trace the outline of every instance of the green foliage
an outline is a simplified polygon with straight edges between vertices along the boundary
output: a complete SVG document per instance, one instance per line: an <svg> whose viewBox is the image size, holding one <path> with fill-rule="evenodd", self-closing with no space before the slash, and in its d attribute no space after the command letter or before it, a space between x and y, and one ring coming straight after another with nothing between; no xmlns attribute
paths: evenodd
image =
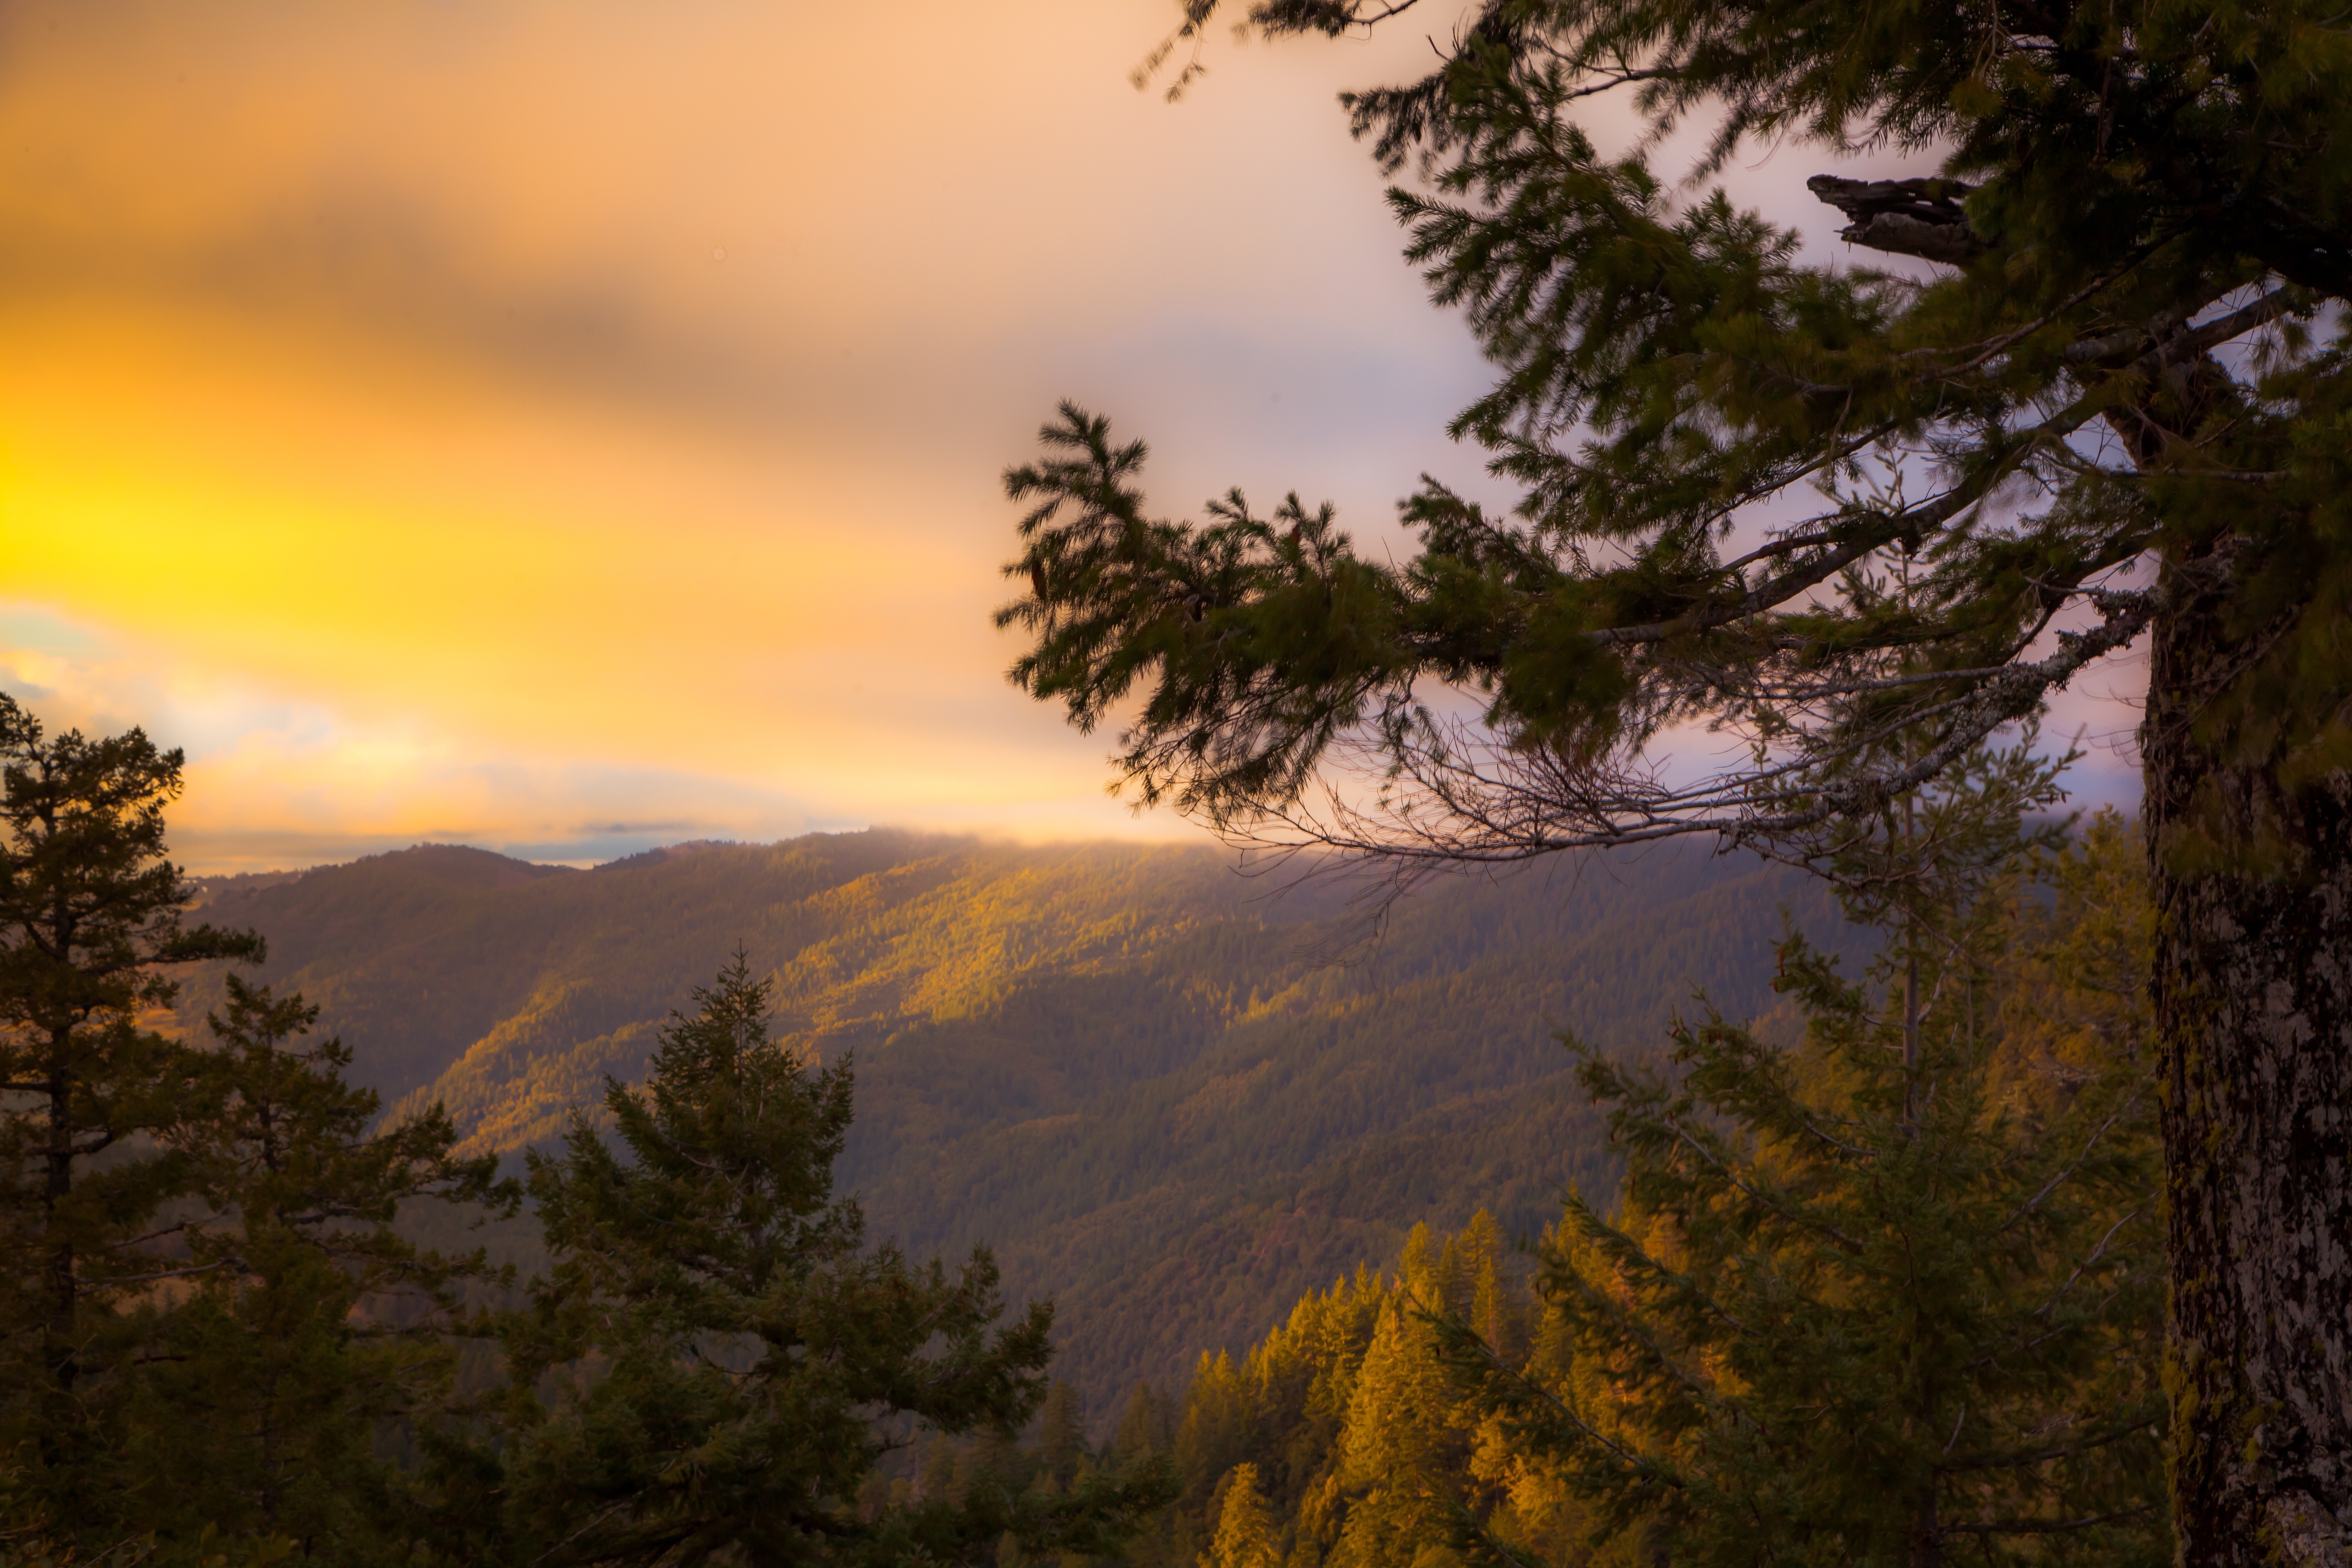
<svg viewBox="0 0 2352 1568"><path fill-rule="evenodd" d="M264 956L259 937L182 923L192 887L163 857L163 807L179 790L180 753L157 752L140 731L92 742L72 732L47 742L37 721L0 696L7 833L0 868L0 1079L12 1092L1 1111L0 1327L7 1351L0 1367L0 1541L28 1560L231 1563L301 1557L352 1563L400 1558L407 1533L400 1468L378 1451L407 1424L436 1417L449 1381L448 1310L480 1258L443 1258L394 1233L401 1209L420 1200L513 1205L518 1194L494 1182L494 1161L453 1159L454 1127L437 1109L371 1137L379 1099L343 1081L352 1054L332 1037L298 1047L319 1010L225 973L209 977L226 1001L201 1045L151 1027L180 989L164 966Z"/></svg>
<svg viewBox="0 0 2352 1568"><path fill-rule="evenodd" d="M1445 1506L1427 1478L1461 1469L1467 1448L1452 1410L1456 1401L1435 1358L1427 1327L1411 1319L1412 1307L1400 1301L1384 1304L1356 1379L1339 1440L1337 1479L1350 1505L1335 1555L1339 1561L1370 1563L1414 1560L1423 1544L1443 1535Z"/></svg>
<svg viewBox="0 0 2352 1568"><path fill-rule="evenodd" d="M1170 1396L1148 1381L1140 1381L1130 1390L1110 1450L1122 1462L1171 1454L1174 1447L1176 1411Z"/></svg>
<svg viewBox="0 0 2352 1568"><path fill-rule="evenodd" d="M163 1208L194 1189L200 1174L185 1153L159 1140L180 1123L199 1064L188 1050L149 1026L150 1012L171 1005L178 989L163 968L199 960L259 959L259 938L181 923L187 888L164 854L163 808L181 789L182 753L158 751L141 731L93 741L70 731L52 740L11 698L0 700L0 1447L26 1466L20 1504L68 1542L100 1539L127 1506L119 1422L138 1374L142 1305L163 1281L185 1272L153 1252Z"/></svg>
<svg viewBox="0 0 2352 1568"><path fill-rule="evenodd" d="M1065 1490L1074 1484L1087 1458L1087 1447L1082 1400L1076 1387L1057 1378L1049 1386L1038 1414L1040 1476L1051 1486Z"/></svg>
<svg viewBox="0 0 2352 1568"><path fill-rule="evenodd" d="M1701 833L1802 859L1873 824L2111 654L2145 648L2147 839L2163 918L2151 969L2167 1064L2176 1476L2186 1552L2214 1562L2343 1552L2345 1406L2299 1395L2343 1358L2333 1256L2343 1153L2331 1134L2347 996L2336 979L2352 787L2352 669L2341 633L2352 598L2352 354L2340 330L2352 292L2352 38L2319 0L1823 5L1806 0L1478 0L1423 79L1349 97L1355 128L1402 181L1390 196L1436 302L1461 310L1497 379L1454 424L1516 494L1506 514L1430 480L1402 509L1421 547L1393 563L1360 552L1306 506L1262 521L1231 499L1197 524L1156 521L1140 492L1141 446L1066 404L1006 489L1024 509L1005 624L1027 635L1013 679L1084 726L1132 711L1116 762L1127 783L1235 835L1377 850L1413 868ZM1840 237L1901 268L1806 257L1796 236L1713 187L1732 157L1790 148L1917 159L1915 178L1808 182L1849 220ZM1361 0L1261 0L1248 16L1269 32L1339 34L1417 9ZM1656 742L1704 724L1738 742L1713 777L1679 780L1657 765ZM1196 0L1182 26L1197 37L1219 6ZM1906 990L1934 966L1912 952Z"/></svg>
<svg viewBox="0 0 2352 1568"><path fill-rule="evenodd" d="M2348 681L2332 634L2347 588L2343 428L2352 363L2324 321L2352 292L2347 142L2352 56L2326 5L1901 3L1892 7L1683 0L1480 0L1425 77L1343 100L1384 167L1417 171L1390 196L1436 303L1460 309L1498 378L1453 425L1518 492L1512 516L1496 515L1432 479L1401 509L1422 549L1399 563L1367 556L1296 497L1262 519L1235 493L1195 524L1155 520L1139 488L1145 447L1066 403L1006 488L1026 510L1010 577L1027 591L998 616L1032 635L1013 679L1086 728L1131 704L1117 765L1133 788L1228 827L1481 858L1704 829L1765 842L1897 799L2108 652L2206 617L2187 657L2158 668L2193 704L2200 742L2300 789L2343 770ZM1903 271L1802 258L1797 237L1710 184L1738 151L1791 142L1937 160L1912 180L1811 182L1849 220L1848 243L1907 259ZM1664 729L1700 717L1732 728L1758 749L1711 784L1664 790L1636 759ZM1348 33L1410 9L1362 0L1263 0L1247 17L1268 33ZM1330 754L1386 767L1392 817L1312 812L1317 764ZM2179 845L2291 865L2294 847L2190 812L2162 826ZM1479 700L1489 736L1449 725L1421 706L1432 682ZM1660 161L1696 132L1702 149L1687 182ZM1917 725L1929 742L1899 759L1879 742ZM1197 37L1219 6L1198 0L1183 28Z"/></svg>
<svg viewBox="0 0 2352 1568"><path fill-rule="evenodd" d="M1229 800L1295 796L1339 729L1353 721L1369 696L1399 679L1397 599L1388 574L1354 556L1328 506L1309 514L1294 494L1269 519L1254 516L1238 490L1212 504L1206 527L1147 520L1135 479L1147 454L1141 441L1113 445L1107 421L1065 403L1062 422L1043 429L1048 459L1007 474L1008 494L1036 504L1020 524L1027 552L1008 573L1026 574L1036 595L1000 613L997 622L1039 628L1040 646L1014 664L1013 680L1042 700L1062 700L1077 727L1088 731L1147 675L1156 676L1122 763L1147 805L1169 796L1180 809L1223 820ZM1067 526L1055 526L1066 507L1077 514Z"/></svg>
<svg viewBox="0 0 2352 1568"><path fill-rule="evenodd" d="M1538 1229L1569 1181L1603 1189L1615 1179L1602 1129L1550 1038L1561 1026L1629 1052L1655 1048L1675 1002L1699 986L1734 1009L1763 1009L1783 903L1805 928L1843 942L1833 901L1811 880L1773 867L1667 848L1597 862L1583 875L1436 881L1393 907L1377 933L1347 903L1360 885L1339 879L1285 891L1208 849L999 846L877 833L681 848L594 870L549 872L476 852L433 847L280 880L208 884L206 916L254 925L271 939L270 980L326 1003L362 1082L384 1085L395 1123L446 1100L466 1151L509 1158L560 1130L566 1104L599 1105L604 1074L637 1081L661 1022L725 932L742 932L755 972L774 979L779 1037L825 1061L856 1051L859 1108L835 1174L862 1201L872 1229L920 1258L992 1245L1012 1298L1051 1294L1061 1306L1055 1371L1107 1415L1138 1377L1180 1382L1202 1345L1245 1345L1304 1291L1397 1247L1416 1218L1452 1226L1486 1204L1510 1231ZM451 1217L413 1214L409 1233L452 1251L482 1242L530 1270L545 1259L529 1217L471 1237ZM219 997L218 982L201 976L190 998Z"/></svg>
<svg viewBox="0 0 2352 1568"><path fill-rule="evenodd" d="M1481 1210L1462 1231L1441 1240L1416 1226L1391 1275L1360 1267L1353 1276L1297 1300L1286 1321L1236 1361L1230 1353L1203 1354L1194 1373L1172 1446L1184 1489L1177 1507L1130 1556L1142 1563L1219 1563L1238 1550L1263 1551L1293 1564L1450 1562L1454 1505L1464 1487L1493 1493L1472 1471L1494 1459L1493 1430L1443 1370L1432 1315L1482 1313L1506 1342L1525 1340L1541 1308L1492 1218ZM1146 1385L1133 1394L1121 1429L1156 1418L1155 1394Z"/></svg>
<svg viewBox="0 0 2352 1568"><path fill-rule="evenodd" d="M1956 863L1942 897L1910 900L1870 985L1850 985L1800 940L1785 949L1782 983L1809 1020L1801 1046L1779 1051L1717 1016L1677 1028L1672 1074L1629 1070L1587 1050L1581 1075L1629 1161L1615 1220L1577 1198L1544 1258L1543 1286L1581 1378L1546 1388L1451 1326L1447 1344L1521 1449L1592 1508L1598 1533L1696 1563L1931 1562L1961 1551L1989 1562L2168 1562L2160 1342L2163 1295L2152 1028L2144 1012L2052 1053L2054 1028L2085 1005L2104 1014L2146 973L2147 948L2125 949L2123 964L2077 965L2086 883L2133 895L2131 846L2110 819L2073 847L2042 851L2059 907L2047 913L2017 881L2018 854L2001 840L1999 791L1952 790L1940 816L1985 812L1975 835L1890 834L1878 853L1888 870L1948 853Z"/></svg>
<svg viewBox="0 0 2352 1568"><path fill-rule="evenodd" d="M1201 1558L1202 1568L1282 1568L1283 1557L1275 1520L1259 1488L1256 1467L1245 1461L1232 1468L1225 1479L1217 1526L1208 1552Z"/></svg>
<svg viewBox="0 0 2352 1568"><path fill-rule="evenodd" d="M853 1562L965 1561L1010 1534L1025 1546L1101 1552L1164 1497L1157 1469L1091 1479L1066 1492L1013 1489L997 1466L982 1469L956 1498L872 1509L865 1483L904 1422L954 1435L983 1428L1009 1436L1043 1398L1051 1310L1041 1303L1004 1324L993 1261L979 1248L958 1271L910 1264L894 1245L868 1246L856 1205L832 1199L832 1170L852 1115L848 1062L813 1068L768 1037L772 991L740 956L663 1035L642 1091L612 1082L605 1096L618 1148L578 1117L559 1157L532 1157L530 1183L554 1262L504 1334L510 1375L505 1447L496 1457L514 1552L548 1563L656 1563L723 1556Z"/></svg>
<svg viewBox="0 0 2352 1568"><path fill-rule="evenodd" d="M485 1272L479 1254L451 1258L417 1247L393 1226L403 1206L421 1201L511 1212L520 1198L514 1183L496 1183L493 1158L454 1159L455 1130L439 1111L370 1135L379 1099L343 1081L351 1053L334 1037L293 1044L315 1026L319 1009L229 977L226 1012L207 1021L217 1041L170 1137L206 1207L180 1223L186 1295L152 1319L148 1353L153 1363L132 1411L128 1448L142 1524L184 1542L215 1528L226 1542L281 1539L299 1556L344 1563L403 1558L414 1506L404 1468L379 1452L390 1434L441 1418L449 1400L456 1352L449 1342L460 1287Z"/></svg>
<svg viewBox="0 0 2352 1568"><path fill-rule="evenodd" d="M267 1568L287 1561L295 1549L291 1542L279 1538L257 1542L229 1543L219 1539L216 1531L208 1529L184 1548L168 1547L151 1533L142 1533L87 1552L58 1544L54 1540L0 1534L0 1564L7 1568Z"/></svg>
<svg viewBox="0 0 2352 1568"><path fill-rule="evenodd" d="M2061 841L1997 820L2043 767L2014 756L1979 760L1977 787L1957 786L1878 845L1883 869L1923 842L1948 858L1941 872L1884 882L1897 926L1861 986L1798 940L1786 948L1784 1007L1748 1028L1712 1015L1674 1029L1675 1060L1658 1072L1580 1051L1584 1086L1602 1100L1628 1166L1612 1212L1576 1195L1526 1266L1485 1214L1443 1242L1416 1230L1391 1275L1363 1273L1299 1300L1287 1322L1241 1357L1204 1357L1192 1384L1176 1446L1185 1494L1138 1561L1182 1564L1213 1547L1238 1467L1250 1466L1291 1563L1919 1563L1937 1555L1991 1561L2159 1563L2167 1558L2152 1024L2144 997L2152 928L2146 874L2130 825L2108 813Z"/></svg>

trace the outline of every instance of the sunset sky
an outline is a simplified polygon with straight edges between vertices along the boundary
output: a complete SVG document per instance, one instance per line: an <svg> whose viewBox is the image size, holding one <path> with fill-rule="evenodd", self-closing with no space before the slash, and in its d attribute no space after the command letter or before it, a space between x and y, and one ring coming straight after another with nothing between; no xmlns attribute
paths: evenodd
<svg viewBox="0 0 2352 1568"><path fill-rule="evenodd" d="M1485 379L1457 321L1427 306L1333 92L1422 68L1429 26L1361 43L1208 44L1209 75L1176 106L1126 79L1175 14L1167 0L848 5L740 0L145 5L29 0L0 19L0 685L58 728L142 726L191 758L173 845L196 871L314 864L435 838L583 862L695 837L760 838L881 822L1050 836L1190 832L1105 797L1107 737L1078 737L1003 681L1014 646L990 627L1013 521L998 481L1060 395L1076 396L1152 441L1155 503L1180 512L1230 484L1334 499L1359 538L1387 535L1393 502L1424 468L1478 489L1478 455L1446 443L1442 426ZM1830 247L1835 217L1801 193L1820 158L1785 149L1734 172L1742 194ZM2103 798L2129 795L2128 762L2099 751L2084 781ZM2098 733L2131 720L2078 703Z"/></svg>

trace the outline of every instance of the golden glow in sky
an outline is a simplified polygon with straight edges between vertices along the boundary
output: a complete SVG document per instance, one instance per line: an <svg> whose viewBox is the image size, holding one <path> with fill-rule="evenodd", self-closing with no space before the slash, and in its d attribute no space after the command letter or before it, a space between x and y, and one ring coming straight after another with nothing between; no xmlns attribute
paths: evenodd
<svg viewBox="0 0 2352 1568"><path fill-rule="evenodd" d="M1163 4L851 5L26 5L6 10L0 42L0 683L56 725L143 726L192 758L175 843L196 869L298 863L439 837L575 859L699 835L760 837L881 821L1047 833L1183 832L1103 797L1105 738L1077 738L1002 681L1013 648L988 626L1011 533L996 479L1060 395L1085 396L1195 459L1159 474L1203 495L1236 478L1344 490L1372 524L1424 459L1475 366L1397 259L1370 167L1347 140L1330 93L1381 62L1369 49L1219 51L1216 96L1172 109L1124 79L1170 21Z"/></svg>
<svg viewBox="0 0 2352 1568"><path fill-rule="evenodd" d="M1335 499L1358 535L1377 535L1423 468L1475 484L1480 463L1441 433L1485 379L1458 323L1427 307L1333 92L1421 68L1426 27L1361 43L1209 46L1210 74L1175 107L1126 79L1175 15L1166 0L817 5L785 0L124 4L31 0L0 15L0 685L57 727L144 727L192 763L174 846L195 870L305 864L438 837L546 858L593 859L694 837L765 837L879 822L1056 836L1189 831L1105 798L1107 736L1078 737L1003 680L1015 647L989 626L1014 518L998 486L1058 396L1076 396L1154 442L1154 503L1178 512L1231 484ZM1793 189L1811 166L1795 159L1759 177Z"/></svg>

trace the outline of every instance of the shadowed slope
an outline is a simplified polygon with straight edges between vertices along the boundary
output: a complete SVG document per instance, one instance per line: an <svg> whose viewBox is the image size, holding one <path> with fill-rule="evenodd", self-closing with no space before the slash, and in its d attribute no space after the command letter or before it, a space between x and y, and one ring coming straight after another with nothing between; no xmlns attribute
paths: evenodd
<svg viewBox="0 0 2352 1568"><path fill-rule="evenodd" d="M1179 1377L1201 1347L1246 1343L1303 1289L1391 1252L1415 1220L1456 1224L1483 1204L1517 1229L1538 1226L1567 1183L1610 1184L1598 1126L1572 1089L1552 1036L1563 1027L1620 1048L1644 1048L1698 986L1735 1015L1763 1010L1784 901L1811 930L1835 932L1817 889L1776 868L1676 851L1590 863L1581 876L1440 882L1400 904L1380 940L1326 961L1366 931L1338 885L1281 890L1206 849L1013 846L873 833L656 851L589 872L562 872L443 846L215 889L208 918L258 926L272 941L271 977L319 999L397 1116L443 1100L473 1148L510 1153L551 1137L614 1076L639 1076L659 1024L738 942L779 985L778 1034L819 1057L856 1053L858 1116L839 1172L875 1225L919 1255L994 1245L1012 1295L1055 1294L1063 1363L1099 1410L1134 1376Z"/></svg>

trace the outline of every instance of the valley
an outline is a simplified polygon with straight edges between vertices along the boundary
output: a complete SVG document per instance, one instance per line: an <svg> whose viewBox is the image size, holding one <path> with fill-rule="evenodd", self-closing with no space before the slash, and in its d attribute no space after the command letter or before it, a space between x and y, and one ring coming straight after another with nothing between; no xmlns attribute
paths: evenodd
<svg viewBox="0 0 2352 1568"><path fill-rule="evenodd" d="M1377 912L1348 885L1280 869L1253 878L1212 848L1007 845L878 831L761 845L682 845L585 870L537 866L472 849L434 845L299 874L207 880L195 918L261 931L271 951L261 978L317 1002L394 1120L442 1100L470 1150L510 1157L550 1142L615 1078L638 1077L659 1028L739 946L778 987L777 1037L820 1059L854 1056L858 1109L838 1180L862 1201L871 1230L920 1257L993 1247L1010 1299L1056 1300L1056 1366L1099 1420L1139 1377L1180 1385L1202 1350L1246 1347L1307 1291L1393 1254L1414 1223L1453 1228L1485 1206L1509 1235L1538 1231L1570 1184L1604 1194L1615 1182L1597 1115L1576 1090L1554 1037L1563 1029L1624 1053L1649 1051L1699 991L1734 1017L1771 1011L1772 944L1789 917L1832 949L1860 950L1818 885L1765 863L1657 848L1504 878L1441 879ZM220 973L194 975L181 1004L184 1026L220 1003ZM528 1268L536 1258L526 1221L490 1237Z"/></svg>

